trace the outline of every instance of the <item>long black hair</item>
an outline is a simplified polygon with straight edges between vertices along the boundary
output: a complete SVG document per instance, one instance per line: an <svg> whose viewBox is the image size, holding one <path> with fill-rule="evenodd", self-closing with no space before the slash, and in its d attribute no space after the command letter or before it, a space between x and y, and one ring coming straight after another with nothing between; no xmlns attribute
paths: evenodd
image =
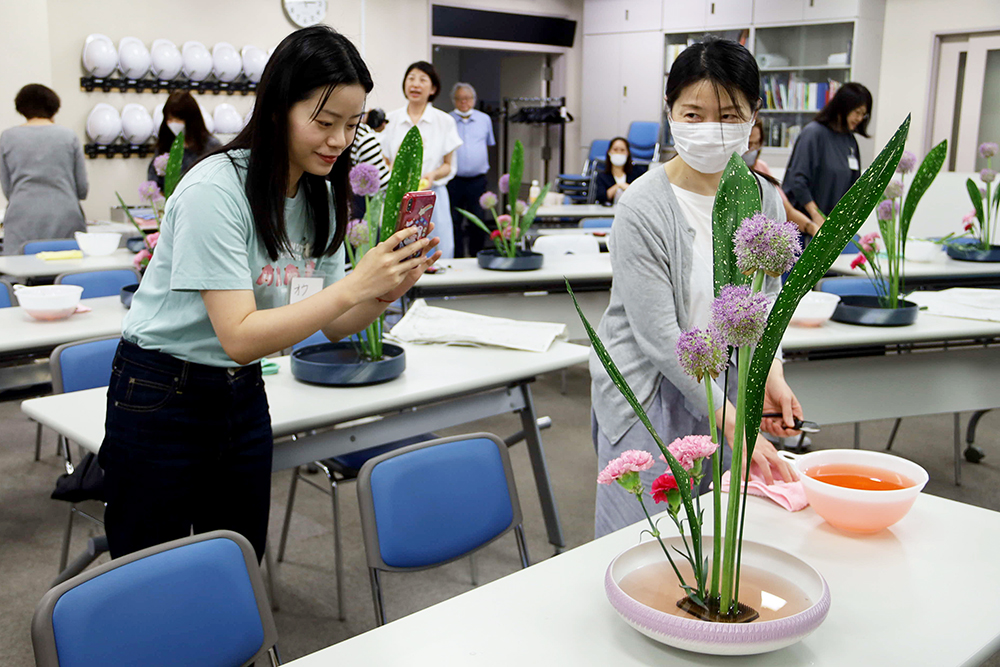
<svg viewBox="0 0 1000 667"><path fill-rule="evenodd" d="M198 155L203 151L210 135L205 124L201 109L191 94L185 91L175 91L169 95L163 109L163 118L158 133L156 153L160 154L169 152L175 138L174 134L167 125L167 117L173 117L178 118L184 122L185 143Z"/></svg>
<svg viewBox="0 0 1000 667"><path fill-rule="evenodd" d="M867 128L871 114L873 101L871 93L864 85L856 82L848 82L843 85L832 98L815 117L814 120L825 125L836 132L850 133L847 123L847 116L854 110L862 106L866 108L867 112L863 120L859 123L854 132L868 139Z"/></svg>
<svg viewBox="0 0 1000 667"><path fill-rule="evenodd" d="M668 75L665 92L668 107L672 107L684 88L704 80L710 81L719 97L719 88L725 90L736 105L738 115L746 121L738 102L743 98L750 107L751 114L757 111L760 105L760 78L759 69L754 58L746 48L736 42L707 35L704 40L688 47L676 58Z"/></svg>
<svg viewBox="0 0 1000 667"><path fill-rule="evenodd" d="M625 137L618 136L614 138L609 142L605 157L604 172L608 174L612 174L612 165L610 159L610 151L612 146L618 141L624 142L627 152L627 156L625 164L623 166L624 173L627 175L631 174L633 166L632 156L630 144Z"/></svg>
<svg viewBox="0 0 1000 667"><path fill-rule="evenodd" d="M289 184L289 135L288 118L291 107L308 98L319 89L323 91L312 118L319 113L337 86L361 84L366 93L372 92L373 82L369 71L354 45L345 37L328 26L314 26L291 33L278 46L270 58L258 84L256 100L251 118L245 128L229 144L212 153L217 154L236 149L250 149L245 188L257 231L272 261L276 261L281 251L291 252L284 216L285 199ZM331 256L343 243L349 216L348 209L350 194L348 175L351 164L346 155L336 161L329 175L325 176L304 173L298 183L304 190L308 212L313 223L313 257ZM330 241L329 192L326 181L332 183L336 216L336 230Z"/></svg>

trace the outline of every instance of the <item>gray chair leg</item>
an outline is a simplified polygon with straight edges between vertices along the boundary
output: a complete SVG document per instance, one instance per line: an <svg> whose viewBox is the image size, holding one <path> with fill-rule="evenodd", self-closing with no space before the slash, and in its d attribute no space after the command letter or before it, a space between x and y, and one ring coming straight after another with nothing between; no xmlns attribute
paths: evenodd
<svg viewBox="0 0 1000 667"><path fill-rule="evenodd" d="M267 588L272 610L276 612L280 610L280 608L276 592L275 579L275 568L274 559L272 554L270 542L265 542L265 552L264 556L267 574L266 580L267 584Z"/></svg>
<svg viewBox="0 0 1000 667"><path fill-rule="evenodd" d="M66 569L67 565L75 511L75 504L72 504L69 510L68 518L65 530L62 544L58 571L61 573Z"/></svg>
<svg viewBox="0 0 1000 667"><path fill-rule="evenodd" d="M860 422L854 422L854 449L860 449L860 438L861 440L860 431Z"/></svg>
<svg viewBox="0 0 1000 667"><path fill-rule="evenodd" d="M338 618L342 621L346 619L344 604L343 577L343 565L342 542L340 528L339 498L336 480L331 477L331 494L332 500L334 544L335 566L335 572L337 592Z"/></svg>
<svg viewBox="0 0 1000 667"><path fill-rule="evenodd" d="M376 621L378 626L385 625L386 621L380 581L378 570L374 568L369 568L370 579L373 597L373 602L375 610Z"/></svg>
<svg viewBox="0 0 1000 667"><path fill-rule="evenodd" d="M268 655L271 667L279 667L282 663L278 649L277 644L268 650Z"/></svg>
<svg viewBox="0 0 1000 667"><path fill-rule="evenodd" d="M567 370L563 369L561 372L561 394L566 395L568 391L568 387Z"/></svg>
<svg viewBox="0 0 1000 667"><path fill-rule="evenodd" d="M983 450L975 445L976 431L978 423L983 416L991 410L980 410L973 413L968 423L966 431L966 448L964 453L966 460L972 463L980 463L986 454Z"/></svg>
<svg viewBox="0 0 1000 667"><path fill-rule="evenodd" d="M35 455L34 459L36 462L40 460L41 438L42 436L42 431L43 427L41 423L37 423L36 434Z"/></svg>
<svg viewBox="0 0 1000 667"><path fill-rule="evenodd" d="M956 412L953 416L954 432L954 450L955 486L961 486L961 461L962 455L961 436L960 413Z"/></svg>
<svg viewBox="0 0 1000 667"><path fill-rule="evenodd" d="M277 562L283 562L287 539L293 508L299 474L299 468L297 465L292 472L292 477L289 489L283 525L281 532L277 557Z"/></svg>
<svg viewBox="0 0 1000 667"><path fill-rule="evenodd" d="M903 419L897 418L895 422L889 437L886 447L886 451L890 451L899 428Z"/></svg>
<svg viewBox="0 0 1000 667"><path fill-rule="evenodd" d="M518 524L514 529L516 539L522 566L522 568L527 568L530 564L530 559L522 524Z"/></svg>
<svg viewBox="0 0 1000 667"><path fill-rule="evenodd" d="M478 586L478 574L477 567L476 558L475 554L470 554L469 557L470 573L470 577L472 586Z"/></svg>

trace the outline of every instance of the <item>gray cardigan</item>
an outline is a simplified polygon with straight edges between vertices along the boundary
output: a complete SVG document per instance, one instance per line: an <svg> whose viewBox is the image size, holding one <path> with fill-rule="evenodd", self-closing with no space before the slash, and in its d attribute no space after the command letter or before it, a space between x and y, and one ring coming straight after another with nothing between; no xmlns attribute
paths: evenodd
<svg viewBox="0 0 1000 667"><path fill-rule="evenodd" d="M706 389L682 370L675 356L675 345L680 332L688 328L690 283L695 232L685 220L664 168L657 168L640 177L626 190L616 208L611 257L613 280L609 305L597 330L608 351L645 409L651 405L662 379L676 387L685 400L685 408L696 417L707 417ZM638 419L593 352L589 358L592 381L592 404L599 427L611 443L615 444ZM784 208L775 187L762 180L764 214L773 219L786 220ZM716 409L722 406L721 382L713 382L713 396ZM764 288L767 292L778 293L781 280L766 278ZM666 442L684 434L660 434Z"/></svg>

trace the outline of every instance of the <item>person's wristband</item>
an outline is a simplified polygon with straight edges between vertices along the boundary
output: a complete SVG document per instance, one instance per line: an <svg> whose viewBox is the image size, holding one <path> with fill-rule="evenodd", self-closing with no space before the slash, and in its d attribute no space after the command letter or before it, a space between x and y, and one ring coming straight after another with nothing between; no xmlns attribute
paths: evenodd
<svg viewBox="0 0 1000 667"><path fill-rule="evenodd" d="M381 297L376 297L377 301L378 301L382 303L389 304L393 303L393 301L391 300L382 299Z"/></svg>

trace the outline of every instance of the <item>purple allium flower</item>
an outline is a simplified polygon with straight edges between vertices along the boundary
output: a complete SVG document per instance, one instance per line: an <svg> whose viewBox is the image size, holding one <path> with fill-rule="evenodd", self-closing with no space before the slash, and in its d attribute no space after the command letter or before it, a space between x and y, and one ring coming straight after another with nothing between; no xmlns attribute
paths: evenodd
<svg viewBox="0 0 1000 667"><path fill-rule="evenodd" d="M717 328L726 343L735 347L744 347L757 343L766 326L769 303L767 295L761 292L752 292L749 286L726 285L711 305L712 317L712 325Z"/></svg>
<svg viewBox="0 0 1000 667"><path fill-rule="evenodd" d="M985 183L991 183L995 180L997 173L996 171L986 168L988 169L983 169L980 173L981 180Z"/></svg>
<svg viewBox="0 0 1000 667"><path fill-rule="evenodd" d="M164 197L157 184L155 181L146 181L141 183L138 189L138 192L141 199L150 203L163 201Z"/></svg>
<svg viewBox="0 0 1000 667"><path fill-rule="evenodd" d="M903 192L903 185L902 181L897 179L890 182L886 188L884 196L888 199L895 199L901 196Z"/></svg>
<svg viewBox="0 0 1000 667"><path fill-rule="evenodd" d="M369 231L368 227L362 219L353 219L348 224L346 235L347 240L353 247L358 247L369 242Z"/></svg>
<svg viewBox="0 0 1000 667"><path fill-rule="evenodd" d="M375 166L367 163L359 163L349 171L349 180L351 188L355 195L362 196L371 196L378 192L380 185L379 169Z"/></svg>
<svg viewBox="0 0 1000 667"><path fill-rule="evenodd" d="M898 203L888 199L884 199L878 206L876 210L877 219L884 221L892 220L896 212L898 212Z"/></svg>
<svg viewBox="0 0 1000 667"><path fill-rule="evenodd" d="M985 199L987 195L985 186L980 186L979 189L981 197L981 198Z"/></svg>
<svg viewBox="0 0 1000 667"><path fill-rule="evenodd" d="M780 275L791 268L802 251L796 224L789 222L778 222L770 219L761 212L743 220L733 238L734 248L738 269L748 276L758 270L762 270L773 277Z"/></svg>
<svg viewBox="0 0 1000 667"><path fill-rule="evenodd" d="M479 204L482 209L487 210L494 208L498 202L498 198L495 193L487 191L479 198Z"/></svg>
<svg viewBox="0 0 1000 667"><path fill-rule="evenodd" d="M675 350L679 363L685 372L700 382L706 374L715 379L724 371L728 361L726 353L726 347L719 332L713 326L703 330L696 328L681 333L678 339Z"/></svg>
<svg viewBox="0 0 1000 667"><path fill-rule="evenodd" d="M980 145L978 149L980 155L984 158L990 158L996 155L1000 149L997 143L987 142Z"/></svg>
<svg viewBox="0 0 1000 667"><path fill-rule="evenodd" d="M518 215L522 216L526 213L528 209L528 205L526 201L522 200L517 200L515 206L515 210Z"/></svg>
<svg viewBox="0 0 1000 667"><path fill-rule="evenodd" d="M904 151L896 169L897 173L906 174L911 172L915 168L917 161L916 155L910 151Z"/></svg>
<svg viewBox="0 0 1000 667"><path fill-rule="evenodd" d="M499 178L498 188L501 193L509 193L509 186L510 174L504 174Z"/></svg>
<svg viewBox="0 0 1000 667"><path fill-rule="evenodd" d="M169 158L169 153L164 153L154 158L153 165L155 173L159 176L164 176Z"/></svg>

